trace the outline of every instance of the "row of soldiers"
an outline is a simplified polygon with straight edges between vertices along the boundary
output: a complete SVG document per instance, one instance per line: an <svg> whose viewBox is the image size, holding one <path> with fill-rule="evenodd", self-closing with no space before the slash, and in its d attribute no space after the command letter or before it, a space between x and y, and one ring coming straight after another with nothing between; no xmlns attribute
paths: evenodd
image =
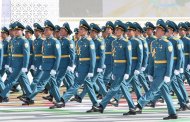
<svg viewBox="0 0 190 122"><path fill-rule="evenodd" d="M157 101L161 98L165 99L168 109L169 116L162 119L177 119L178 117L171 98L170 91L173 90L177 96L180 107L177 111L184 111L190 109L188 95L184 85L184 79L190 84L190 39L187 37L190 29L190 23L179 23L177 26L175 22L169 20L165 22L161 19L158 20L155 27L151 22L147 22L144 29L136 22L130 22L124 23L118 20L113 24L110 20L101 28L95 23L88 24L86 20L82 19L79 24L79 28L75 28L74 33L74 39L69 38L72 32L68 23L64 23L61 27L57 25L55 27L52 22L47 19L44 23L44 27L37 23L33 23L34 30L29 26L24 27L19 21L10 24L9 30L4 26L1 31L2 40L0 44L0 57L1 77L6 73L7 77L4 82L0 77L0 102L8 102L9 92L19 84L23 90L23 95L18 97L22 101L24 105L34 104L34 97L45 89L48 90L50 95L42 98L51 101L55 100L54 105L50 109L66 107L64 106L70 99L81 103L87 92L92 103L92 108L86 112L103 112L106 107L110 103L117 106L121 97L124 96L127 101L130 110L122 115L132 115L141 114L143 109L147 104L154 108ZM130 88L132 88L136 94L137 98L137 105L135 105L130 93ZM59 89L62 81L68 90L61 95ZM30 83L27 74L30 71L33 77L32 83ZM79 95L78 90L83 84L83 90ZM99 104L98 99L102 95L102 100ZM146 93L142 95L142 87ZM31 40L34 33L35 40ZM25 37L22 36L25 29ZM95 91L100 95L97 97ZM7 40L10 34L11 39ZM102 33L102 37L98 36ZM72 99L70 98L76 96Z"/></svg>

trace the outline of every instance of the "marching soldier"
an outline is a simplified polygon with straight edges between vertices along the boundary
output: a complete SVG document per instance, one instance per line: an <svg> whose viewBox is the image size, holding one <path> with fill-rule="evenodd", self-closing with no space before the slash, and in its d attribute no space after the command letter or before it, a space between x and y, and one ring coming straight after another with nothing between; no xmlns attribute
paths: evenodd
<svg viewBox="0 0 190 122"><path fill-rule="evenodd" d="M24 102L22 105L27 105L34 104L34 100L33 100L36 95L40 92L44 90L45 86L48 84L47 88L51 87L49 81L52 80L54 80L51 82L56 82L55 76L57 73L58 68L60 63L61 55L61 50L59 41L53 37L53 32L55 28L51 21L47 20L46 20L44 24L45 28L44 29L44 33L46 37L46 40L43 41L42 48L42 64L41 66L42 70L42 74L38 81L37 82L36 86L34 87L34 91L30 94L23 98L19 99Z"/></svg>
<svg viewBox="0 0 190 122"><path fill-rule="evenodd" d="M173 47L172 45L164 36L167 31L167 28L165 22L161 19L160 18L157 22L156 32L157 40L152 42L151 45L150 50L151 48L151 55L149 65L150 65L148 75L149 73L149 80L153 82L152 83L148 92L145 93L138 101L138 103L136 107L141 111L144 106L149 102L154 99L155 93L156 95L158 91L161 91L161 93L167 104L169 116L162 119L166 120L171 119L176 119L178 118L173 104L172 99L169 93L170 93L169 88L167 84L170 82L170 78L172 74L173 62Z"/></svg>
<svg viewBox="0 0 190 122"><path fill-rule="evenodd" d="M33 77L33 82L31 84L31 89L34 90L35 83L36 85L37 83L38 82L40 77L41 77L42 73L41 64L42 66L42 45L44 40L43 40L41 36L43 31L44 31L43 27L37 23L34 23L33 25L34 29L34 33L35 39L33 42L33 54L34 56L33 61L33 65L30 67L35 70Z"/></svg>
<svg viewBox="0 0 190 122"><path fill-rule="evenodd" d="M91 80L94 74L94 71L96 60L95 46L93 41L92 40L92 39L87 37L88 32L90 29L90 27L87 22L83 19L80 22L79 28L79 32L81 37L77 44L78 48L77 49L79 58L78 58L79 60L76 65L76 75L74 85L68 89L66 93L61 97L60 98L60 102L54 104L54 106L51 106L50 109L59 108L64 107L66 102L76 93L78 89L83 83L86 88L93 105L93 106L97 106L98 104L97 99L95 95L95 92L93 88L93 84Z"/></svg>
<svg viewBox="0 0 190 122"><path fill-rule="evenodd" d="M8 94L11 89L17 82L20 77L22 79L18 81L21 84L23 84L23 89L26 93L28 95L32 93L32 91L30 88L30 84L28 78L26 74L29 62L29 53L30 49L28 41L22 36L23 34L23 30L26 28L19 22L15 22L15 28L14 26L15 32L15 38L12 42L12 54L10 67L11 67L12 72L8 78L6 85L6 86L2 92L1 91L0 98L0 102L2 102L5 100L9 101L8 100Z"/></svg>

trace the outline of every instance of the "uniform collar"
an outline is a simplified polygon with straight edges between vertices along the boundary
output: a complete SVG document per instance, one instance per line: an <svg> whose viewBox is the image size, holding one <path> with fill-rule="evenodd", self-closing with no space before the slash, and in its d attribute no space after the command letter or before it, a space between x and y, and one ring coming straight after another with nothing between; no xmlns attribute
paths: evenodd
<svg viewBox="0 0 190 122"><path fill-rule="evenodd" d="M118 38L117 36L117 40L120 40L124 38L123 36L122 36Z"/></svg>
<svg viewBox="0 0 190 122"><path fill-rule="evenodd" d="M85 36L81 36L81 39L85 39L89 36L86 35Z"/></svg>
<svg viewBox="0 0 190 122"><path fill-rule="evenodd" d="M48 36L50 37L46 37L46 39L50 39L53 38L53 35Z"/></svg>

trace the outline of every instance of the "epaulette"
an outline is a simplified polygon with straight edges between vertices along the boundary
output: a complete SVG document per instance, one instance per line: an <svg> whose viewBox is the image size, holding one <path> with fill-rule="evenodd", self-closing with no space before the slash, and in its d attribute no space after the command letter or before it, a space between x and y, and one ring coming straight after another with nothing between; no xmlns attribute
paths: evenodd
<svg viewBox="0 0 190 122"><path fill-rule="evenodd" d="M185 38L189 40L190 40L190 38L186 36Z"/></svg>
<svg viewBox="0 0 190 122"><path fill-rule="evenodd" d="M128 42L129 41L128 38L125 38L124 41Z"/></svg>
<svg viewBox="0 0 190 122"><path fill-rule="evenodd" d="M180 39L176 37L172 38L177 41L178 40Z"/></svg>
<svg viewBox="0 0 190 122"><path fill-rule="evenodd" d="M168 42L170 41L166 39L162 39L164 40L163 41Z"/></svg>

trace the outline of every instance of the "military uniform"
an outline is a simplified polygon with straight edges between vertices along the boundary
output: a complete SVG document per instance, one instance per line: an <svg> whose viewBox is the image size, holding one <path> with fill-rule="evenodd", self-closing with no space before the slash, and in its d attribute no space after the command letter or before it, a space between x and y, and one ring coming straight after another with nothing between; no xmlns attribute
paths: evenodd
<svg viewBox="0 0 190 122"><path fill-rule="evenodd" d="M20 80L20 84L23 84L24 91L25 91L27 95L31 93L33 91L30 88L30 84L28 78L26 74L29 61L29 53L30 49L29 48L29 44L26 39L21 36L18 36L17 38L16 36L12 43L12 50L11 67L13 72L11 73L9 78L8 79L6 86L3 91L0 95L1 96L1 100L6 99L8 97L8 93L10 89L14 86L19 78L22 78L22 80ZM23 30L25 28L20 22L16 22L15 24L15 28L13 29L19 29Z"/></svg>
<svg viewBox="0 0 190 122"><path fill-rule="evenodd" d="M24 102L23 105L27 105L32 104L34 103L33 99L39 92L43 91L46 85L47 84L48 84L48 88L52 87L51 86L51 84L49 84L50 79L53 81L51 82L56 82L55 76L59 66L61 57L61 50L59 41L57 39L53 38L53 35L49 35L51 36L45 38L47 39L43 41L42 48L42 64L41 66L42 70L42 74L39 80L34 88L34 90L32 94L26 96L26 99L20 99ZM46 20L44 24L45 28L51 28L49 29L54 30L55 29L53 24L48 20Z"/></svg>
<svg viewBox="0 0 190 122"><path fill-rule="evenodd" d="M92 102L93 106L97 106L98 104L95 94L95 92L93 88L93 84L91 80L91 77L93 77L94 70L96 62L96 58L95 47L94 43L91 38L87 38L87 36L82 36L80 40L79 40L77 44L78 58L79 60L76 65L76 75L74 85L67 90L67 91L60 99L61 102L57 103L55 103L55 105L50 107L50 109L62 107L64 107L66 102L74 95L75 95L79 87L80 87L83 83L85 88L86 87L90 98ZM87 22L83 19L82 19L79 26L87 30L90 30L90 28Z"/></svg>
<svg viewBox="0 0 190 122"><path fill-rule="evenodd" d="M106 39L105 37L105 63L103 64L105 64L104 68L105 66L104 78L103 76L104 82L106 85L111 82L112 68L112 64L111 66L112 62L112 53L111 51L112 47L112 43L115 39L116 38L112 35L108 35ZM114 24L110 21L109 20L106 24L106 28L112 28L110 29L114 30Z"/></svg>
<svg viewBox="0 0 190 122"><path fill-rule="evenodd" d="M103 80L103 69L105 58L105 46L104 41L100 39L97 37L91 39L93 40L95 44L96 56L96 63L95 68L94 75L92 79L92 81L93 83L98 85L100 93L99 91L99 95L100 94L104 96L105 96L107 92L106 87ZM101 32L101 30L99 26L93 23L91 25L90 23L91 31L96 31L97 33ZM79 99L81 99L82 100L86 94L87 93L87 89L85 88L81 94L79 95Z"/></svg>
<svg viewBox="0 0 190 122"><path fill-rule="evenodd" d="M37 83L38 82L40 77L41 77L42 73L41 64L42 66L42 45L44 40L41 38L41 36L37 37L36 38L33 42L33 57L34 55L33 60L33 65L30 67L35 71L33 77L33 83L32 81L31 86L32 90L34 90L35 83L36 85ZM39 31L43 32L44 30L38 23L34 23L33 25L34 27L34 31Z"/></svg>
<svg viewBox="0 0 190 122"><path fill-rule="evenodd" d="M56 102L60 102L60 97L59 88L62 81L64 82L64 85L69 83L66 83L66 80L64 80L65 76L67 72L74 72L75 66L75 46L74 41L69 38L69 35L73 33L72 32L68 23L64 23L62 27L61 28L66 30L68 32L68 36L64 37L63 36L60 40L61 48L61 59L60 64L58 69L58 73L56 77L56 83L51 83L53 84L51 89L49 90L52 92L50 92L54 98L55 98ZM72 86L70 85L66 85L67 90Z"/></svg>
<svg viewBox="0 0 190 122"><path fill-rule="evenodd" d="M172 99L169 93L169 89L167 83L170 82L170 78L172 74L173 62L173 47L171 43L164 37L160 37L162 38L158 38L157 41L153 41L151 45L151 53L152 55L149 63L150 67L148 74L150 79L153 80L151 85L149 91L144 94L138 101L137 108L142 109L149 101L154 99L154 97L157 93L160 90L163 97L166 101L168 109L169 116L162 119L177 119L176 111L173 104ZM167 30L167 28L165 22L161 19L160 18L157 22L157 28L161 28L162 30L166 32Z"/></svg>
<svg viewBox="0 0 190 122"><path fill-rule="evenodd" d="M104 98L103 98L98 107L94 107L95 112L97 111L103 113L104 110L112 97L121 89L122 92L128 103L130 112L131 111L133 111L133 114L136 114L134 109L135 109L134 103L128 90L128 87L125 81L126 80L128 79L131 72L132 54L132 49L130 41L126 40L122 35L119 39L118 37L115 41L113 41L112 53L113 51L113 72L112 70L114 80L112 84L110 89ZM124 32L127 30L125 24L119 20L118 19L115 23L115 28L119 28L123 30Z"/></svg>

